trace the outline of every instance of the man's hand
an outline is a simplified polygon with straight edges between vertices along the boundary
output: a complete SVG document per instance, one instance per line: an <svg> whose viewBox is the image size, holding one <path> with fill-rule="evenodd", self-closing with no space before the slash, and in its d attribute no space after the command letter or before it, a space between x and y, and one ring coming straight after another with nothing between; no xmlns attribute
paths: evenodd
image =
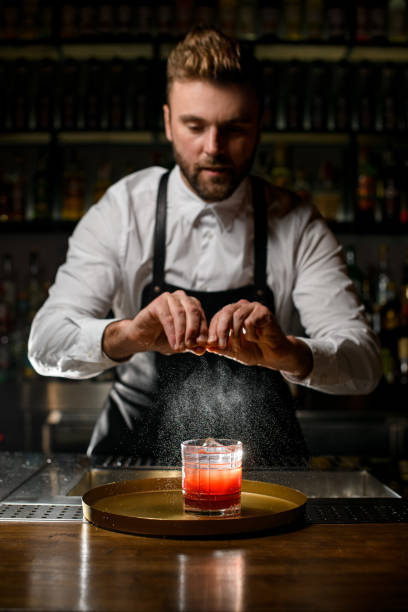
<svg viewBox="0 0 408 612"><path fill-rule="evenodd" d="M241 299L239 302L226 306L213 316L209 328L207 350L236 360L246 365L259 365L286 372L298 377L303 378L309 374L313 366L312 354L308 346L302 341L291 336L286 336L277 323L275 318L268 308L257 302L250 302Z"/></svg>
<svg viewBox="0 0 408 612"><path fill-rule="evenodd" d="M106 355L117 361L125 360L135 353L145 351L157 351L164 354L170 354L190 351L200 355L205 352L208 338L208 328L206 318L200 302L196 298L188 296L184 291L179 290L172 293L166 292L160 295L138 313L133 320L124 320L112 323L106 327L103 338L102 347Z"/></svg>

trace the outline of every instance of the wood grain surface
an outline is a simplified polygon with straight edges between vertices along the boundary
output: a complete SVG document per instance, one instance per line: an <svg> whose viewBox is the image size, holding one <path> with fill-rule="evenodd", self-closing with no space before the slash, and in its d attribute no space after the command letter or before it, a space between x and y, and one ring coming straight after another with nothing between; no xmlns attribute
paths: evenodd
<svg viewBox="0 0 408 612"><path fill-rule="evenodd" d="M408 525L317 525L240 539L204 540L170 539L136 536L106 531L86 523L1 523L0 528L0 610L55 610L132 611L201 611L208 612L275 611L347 612L374 611L388 612L408 610Z"/></svg>

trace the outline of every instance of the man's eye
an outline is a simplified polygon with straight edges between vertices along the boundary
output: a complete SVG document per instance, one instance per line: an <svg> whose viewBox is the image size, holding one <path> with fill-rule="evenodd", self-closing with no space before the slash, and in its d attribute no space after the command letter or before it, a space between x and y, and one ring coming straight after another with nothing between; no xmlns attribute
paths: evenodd
<svg viewBox="0 0 408 612"><path fill-rule="evenodd" d="M198 132L202 131L202 127L199 125L195 125L193 124L188 126L189 130L193 132Z"/></svg>

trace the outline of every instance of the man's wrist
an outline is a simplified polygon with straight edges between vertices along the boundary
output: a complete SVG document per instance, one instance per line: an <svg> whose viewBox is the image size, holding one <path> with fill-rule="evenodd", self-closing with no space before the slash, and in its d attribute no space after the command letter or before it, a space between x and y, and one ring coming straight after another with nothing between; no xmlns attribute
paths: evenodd
<svg viewBox="0 0 408 612"><path fill-rule="evenodd" d="M309 346L302 340L293 336L288 336L287 339L292 346L293 352L293 356L291 360L290 366L282 370L286 374L299 379L299 380L304 379L309 376L313 368L313 355Z"/></svg>
<svg viewBox="0 0 408 612"><path fill-rule="evenodd" d="M106 356L112 360L118 362L127 361L135 352L133 344L129 337L128 331L131 321L127 319L117 321L113 322L106 326L102 338L102 349Z"/></svg>

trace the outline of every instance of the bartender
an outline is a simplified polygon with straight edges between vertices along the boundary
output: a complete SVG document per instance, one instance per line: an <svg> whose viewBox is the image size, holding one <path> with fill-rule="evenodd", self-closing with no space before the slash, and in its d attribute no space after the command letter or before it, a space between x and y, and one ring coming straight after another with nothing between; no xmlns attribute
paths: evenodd
<svg viewBox="0 0 408 612"><path fill-rule="evenodd" d="M60 267L48 298L33 321L29 342L29 359L39 374L77 379L91 378L114 366L116 377L91 438L88 454L139 456L167 465L178 465L181 440L207 436L242 439L246 453L246 465L304 465L309 455L295 414L288 381L332 394L364 394L373 390L382 374L379 349L346 271L341 248L314 206L301 201L291 192L277 188L250 174L261 131L262 105L260 65L233 40L210 28L195 28L170 53L167 65L167 102L164 106L165 131L174 151L175 166L170 172L155 166L134 173L115 183L78 223L70 239L66 262Z"/></svg>

